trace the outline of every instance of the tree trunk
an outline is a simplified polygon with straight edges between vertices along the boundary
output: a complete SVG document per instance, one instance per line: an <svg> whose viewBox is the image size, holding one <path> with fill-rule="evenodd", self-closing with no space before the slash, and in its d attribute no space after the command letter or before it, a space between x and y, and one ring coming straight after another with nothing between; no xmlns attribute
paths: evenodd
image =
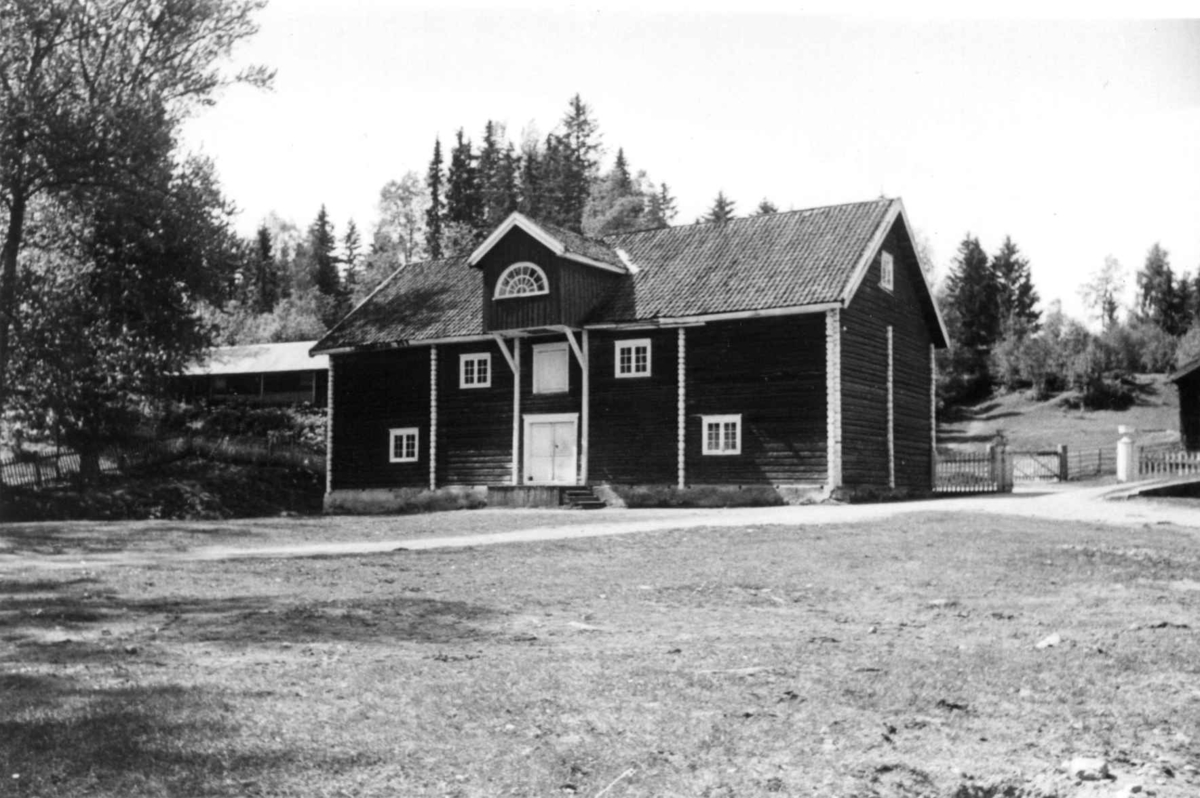
<svg viewBox="0 0 1200 798"><path fill-rule="evenodd" d="M81 492L88 486L95 483L99 479L100 473L100 448L90 443L77 447L80 459L80 468L78 476L78 487Z"/></svg>
<svg viewBox="0 0 1200 798"><path fill-rule="evenodd" d="M7 398L10 351L10 333L15 320L17 293L17 262L23 236L23 231L27 202L27 198L24 192L17 190L13 194L8 226L0 254L0 413L5 408Z"/></svg>

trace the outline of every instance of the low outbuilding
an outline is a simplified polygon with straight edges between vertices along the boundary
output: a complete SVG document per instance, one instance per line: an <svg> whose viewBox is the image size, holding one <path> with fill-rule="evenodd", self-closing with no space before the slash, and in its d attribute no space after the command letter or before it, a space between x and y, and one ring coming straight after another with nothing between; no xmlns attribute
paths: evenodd
<svg viewBox="0 0 1200 798"><path fill-rule="evenodd" d="M1185 364L1169 377L1170 381L1175 383L1179 393L1180 422L1181 440L1188 451L1200 451L1200 357Z"/></svg>
<svg viewBox="0 0 1200 798"><path fill-rule="evenodd" d="M218 347L211 349L204 358L188 367L179 380L181 398L202 399L214 402L236 401L251 404L278 405L307 403L321 408L326 405L328 391L327 380L329 358L324 355L309 355L314 341Z"/></svg>

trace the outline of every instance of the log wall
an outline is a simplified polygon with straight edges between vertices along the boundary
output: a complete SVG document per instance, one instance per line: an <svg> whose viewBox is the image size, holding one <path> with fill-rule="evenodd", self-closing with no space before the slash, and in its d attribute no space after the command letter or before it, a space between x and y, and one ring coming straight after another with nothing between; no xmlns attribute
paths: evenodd
<svg viewBox="0 0 1200 798"><path fill-rule="evenodd" d="M827 461L826 444L825 346L824 314L818 314L714 323L687 330L686 481L691 484L809 484L825 482ZM702 415L738 414L742 415L742 447L740 456L703 455ZM670 414L674 407L666 406L663 413Z"/></svg>
<svg viewBox="0 0 1200 798"><path fill-rule="evenodd" d="M887 388L887 326L893 326L894 450L896 487L922 489L931 488L932 448L930 417L930 333L921 301L921 277L917 260L902 223L898 220L881 247L894 257L894 288L891 292L880 286L880 256L877 252L867 274L842 315L842 389L843 483L849 487L887 487L889 483Z"/></svg>

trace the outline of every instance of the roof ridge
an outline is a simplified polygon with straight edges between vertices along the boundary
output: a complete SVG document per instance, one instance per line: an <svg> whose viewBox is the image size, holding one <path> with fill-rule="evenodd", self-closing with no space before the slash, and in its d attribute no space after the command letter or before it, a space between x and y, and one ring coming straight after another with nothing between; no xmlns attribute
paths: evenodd
<svg viewBox="0 0 1200 798"><path fill-rule="evenodd" d="M772 213L733 217L725 222L704 221L699 219L694 222L677 225L669 225L644 228L609 234L601 239L604 243L611 245L609 240L622 236L633 235L664 230L680 230L692 228L724 226L733 223L747 223L755 221L768 219L772 217L791 216L833 209L882 203L890 204L899 198L881 196L876 199L845 202L784 211L777 211Z"/></svg>

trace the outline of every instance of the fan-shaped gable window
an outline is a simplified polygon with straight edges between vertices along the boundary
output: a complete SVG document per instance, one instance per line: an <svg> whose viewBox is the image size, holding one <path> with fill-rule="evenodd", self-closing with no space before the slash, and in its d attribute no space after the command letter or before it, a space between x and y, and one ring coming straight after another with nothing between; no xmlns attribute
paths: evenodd
<svg viewBox="0 0 1200 798"><path fill-rule="evenodd" d="M494 297L498 299L503 298L540 295L548 293L548 283L545 273L537 266L528 262L521 262L508 267L498 279Z"/></svg>

